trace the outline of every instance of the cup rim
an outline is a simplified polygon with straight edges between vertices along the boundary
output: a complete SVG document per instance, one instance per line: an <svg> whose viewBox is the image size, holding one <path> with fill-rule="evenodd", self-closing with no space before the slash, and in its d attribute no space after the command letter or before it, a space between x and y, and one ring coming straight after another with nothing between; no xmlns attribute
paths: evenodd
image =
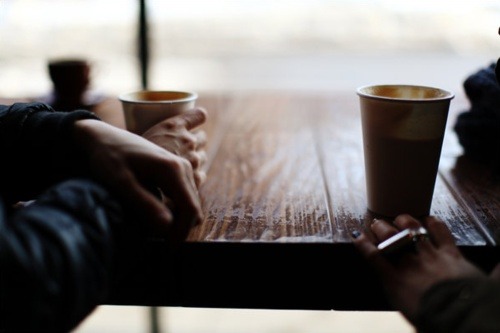
<svg viewBox="0 0 500 333"><path fill-rule="evenodd" d="M198 98L198 94L196 92L175 90L138 90L130 92L121 94L118 97L119 100L123 102L127 102L141 104L170 104L184 102L188 102L196 100ZM141 100L130 97L141 93L146 93L161 94L168 93L183 94L187 96L185 97L171 99L159 100Z"/></svg>
<svg viewBox="0 0 500 333"><path fill-rule="evenodd" d="M452 92L444 89L435 87L422 85L404 84L372 84L370 85L365 85L357 88L356 92L358 96L363 97L374 99L387 101L408 102L413 102L411 103L420 102L424 103L427 102L431 102L449 100L453 99L456 96ZM371 94L363 91L369 88L374 88L377 87L393 87L416 88L420 88L439 91L441 93L439 96L426 98L409 98L393 97L378 95Z"/></svg>

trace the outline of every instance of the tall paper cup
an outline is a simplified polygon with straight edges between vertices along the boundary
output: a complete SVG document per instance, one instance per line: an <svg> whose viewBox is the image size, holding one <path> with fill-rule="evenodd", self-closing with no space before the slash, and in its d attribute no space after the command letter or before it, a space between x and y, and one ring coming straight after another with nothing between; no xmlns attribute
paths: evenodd
<svg viewBox="0 0 500 333"><path fill-rule="evenodd" d="M394 217L405 212L417 217L429 216L450 103L454 95L450 92L437 88L409 85L377 85L358 88L357 93L360 99L367 198L368 209L379 216Z"/></svg>

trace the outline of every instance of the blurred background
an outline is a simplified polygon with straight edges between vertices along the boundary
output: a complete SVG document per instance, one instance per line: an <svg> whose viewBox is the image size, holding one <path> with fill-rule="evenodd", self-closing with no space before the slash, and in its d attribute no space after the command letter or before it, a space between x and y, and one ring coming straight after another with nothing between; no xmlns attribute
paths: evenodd
<svg viewBox="0 0 500 333"><path fill-rule="evenodd" d="M498 33L500 22L500 2L484 0L459 1L447 0L376 0L370 1L346 0L147 0L150 48L149 87L157 89L188 89L206 91L261 89L334 90L354 90L356 86L371 83L419 83L457 90L466 76L500 56L500 37ZM46 67L47 59L65 57L83 57L92 62L93 87L114 94L137 89L141 84L137 52L138 0L0 0L0 96L41 95L51 88Z"/></svg>
<svg viewBox="0 0 500 333"><path fill-rule="evenodd" d="M405 83L437 86L462 94L462 83L467 76L495 61L500 55L500 2L483 0L457 1L448 0L418 1L393 0L183 0L147 0L150 51L149 87L153 89L186 89L200 92L271 90L286 90L331 92L342 91L354 93L356 86L374 83ZM139 0L0 0L0 97L21 98L46 94L51 88L47 67L48 60L60 58L85 58L92 63L92 88L113 95L142 88L137 44ZM161 331L174 333L219 332L414 332L399 314L390 312L285 311L169 308L160 310ZM101 306L76 331L80 333L101 332L146 332L150 330L148 308Z"/></svg>

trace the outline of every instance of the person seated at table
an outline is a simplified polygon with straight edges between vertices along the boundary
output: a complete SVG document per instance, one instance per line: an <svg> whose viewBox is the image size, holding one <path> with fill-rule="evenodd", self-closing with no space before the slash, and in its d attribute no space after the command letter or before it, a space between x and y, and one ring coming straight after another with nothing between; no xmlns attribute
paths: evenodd
<svg viewBox="0 0 500 333"><path fill-rule="evenodd" d="M201 221L202 213L197 186L203 181L204 173L202 169L204 138L190 131L205 122L206 111L198 108L154 126L142 137L107 124L88 111L57 112L44 103L18 103L0 106L0 262L0 331L42 332L66 332L74 328L98 305L106 299L113 273L119 268L118 247L129 239L119 237L145 237L152 234L161 236L175 245L185 238L190 228ZM161 201L158 195L160 191L169 200ZM125 233L129 228L135 232ZM174 153L166 150L175 148Z"/></svg>
<svg viewBox="0 0 500 333"><path fill-rule="evenodd" d="M354 231L354 243L362 254L369 260L380 274L382 282L392 303L421 333L439 333L443 332L464 333L500 332L500 263L488 275L465 259L455 244L453 236L444 223L437 218L431 216L423 219L423 225L428 231L430 238L416 243L414 251L397 253L397 257L388 257L381 254L376 245L401 230L420 227L421 223L415 218L404 214L399 216L391 223L377 219L371 226L374 240L367 235ZM491 64L468 77L464 83L465 92L471 103L471 109L460 114L454 128L466 155L475 160L492 164L494 172L500 172L500 59L495 64Z"/></svg>
<svg viewBox="0 0 500 333"><path fill-rule="evenodd" d="M400 311L421 333L469 333L500 332L500 264L488 275L464 258L457 246L451 233L443 222L432 216L425 218L422 223L411 216L403 214L397 217L392 224L383 220L375 220L370 226L375 239L370 238L367 233L354 232L354 243L360 252L373 266L379 274L389 299L395 308ZM426 228L430 236L415 243L414 251L402 251L388 256L381 253L376 244L387 239L401 230L423 226Z"/></svg>

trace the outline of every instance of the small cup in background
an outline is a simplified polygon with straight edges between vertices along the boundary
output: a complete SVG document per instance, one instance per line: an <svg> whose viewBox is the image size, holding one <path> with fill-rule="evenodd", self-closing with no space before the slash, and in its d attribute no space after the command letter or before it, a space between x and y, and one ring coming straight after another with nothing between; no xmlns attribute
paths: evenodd
<svg viewBox="0 0 500 333"><path fill-rule="evenodd" d="M195 107L195 103L198 96L195 92L172 91L153 91L143 90L120 95L119 98L122 104L126 127L128 131L138 134L142 134L151 127L167 118L180 114Z"/></svg>
<svg viewBox="0 0 500 333"><path fill-rule="evenodd" d="M408 85L377 85L358 88L357 93L360 99L367 197L368 209L375 214L387 217L393 217L405 213L418 217L429 215L430 211L447 119L450 102L454 95L447 91L431 87Z"/></svg>
<svg viewBox="0 0 500 333"><path fill-rule="evenodd" d="M47 102L52 105L55 109L59 110L70 111L88 106L88 101L86 101L86 94L90 84L90 74L91 68L90 64L87 60L78 58L58 58L49 60L48 65L48 72L53 85L53 92L47 98Z"/></svg>

